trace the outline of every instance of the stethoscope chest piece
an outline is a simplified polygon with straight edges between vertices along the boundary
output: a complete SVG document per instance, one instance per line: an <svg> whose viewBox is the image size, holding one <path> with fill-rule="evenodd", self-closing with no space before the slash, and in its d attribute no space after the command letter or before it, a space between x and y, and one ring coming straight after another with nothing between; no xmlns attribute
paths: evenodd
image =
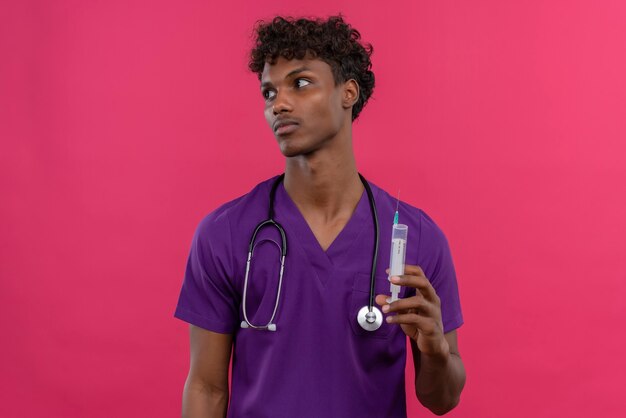
<svg viewBox="0 0 626 418"><path fill-rule="evenodd" d="M377 307L373 306L371 312L369 306L363 306L359 311L357 315L357 320L359 324L364 330L369 331L374 331L378 329L382 324L383 316L381 311Z"/></svg>

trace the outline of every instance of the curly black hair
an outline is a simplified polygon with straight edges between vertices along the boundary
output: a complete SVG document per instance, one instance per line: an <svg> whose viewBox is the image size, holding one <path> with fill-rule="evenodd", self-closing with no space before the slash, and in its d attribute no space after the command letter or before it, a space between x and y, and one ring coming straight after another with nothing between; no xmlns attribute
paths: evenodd
<svg viewBox="0 0 626 418"><path fill-rule="evenodd" d="M375 77L371 69L371 62L370 57L374 51L371 44L362 45L358 42L361 37L360 33L345 22L341 14L337 16L331 16L326 20L318 18L310 19L303 18L295 19L291 17L284 18L280 16L274 17L271 22L257 21L255 25L256 41L254 46L250 53L250 59L248 67L260 80L265 63L274 64L279 56L289 59L303 59L308 53L315 58L321 59L330 65L336 85L352 79L358 83L360 91L359 98L352 108L352 122L356 119L371 96L375 85Z"/></svg>

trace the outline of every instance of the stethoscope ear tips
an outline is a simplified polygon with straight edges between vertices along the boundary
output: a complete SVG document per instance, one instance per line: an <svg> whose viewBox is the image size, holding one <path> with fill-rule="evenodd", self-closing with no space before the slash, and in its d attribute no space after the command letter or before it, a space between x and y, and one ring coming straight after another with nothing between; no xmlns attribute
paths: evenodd
<svg viewBox="0 0 626 418"><path fill-rule="evenodd" d="M276 328L276 324L271 323L269 324L268 324L266 328L270 331L276 331L277 327ZM240 326L243 329L251 328L250 327L249 323L244 320L242 320ZM255 327L258 329L262 329L265 327Z"/></svg>

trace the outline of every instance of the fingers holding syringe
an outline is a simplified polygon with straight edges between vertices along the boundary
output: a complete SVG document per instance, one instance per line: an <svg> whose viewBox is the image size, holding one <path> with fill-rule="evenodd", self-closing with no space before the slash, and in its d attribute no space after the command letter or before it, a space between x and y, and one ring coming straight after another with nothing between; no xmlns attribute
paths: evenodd
<svg viewBox="0 0 626 418"><path fill-rule="evenodd" d="M418 314L423 317L440 318L441 315L439 307L433 303L427 300L419 294L408 298L396 300L396 301L389 303L386 295L379 295L376 297L376 301L381 307L383 313L387 314L394 313L398 315L405 314Z"/></svg>
<svg viewBox="0 0 626 418"><path fill-rule="evenodd" d="M435 290L428 279L426 277L422 269L418 266L408 265L405 265L405 274L400 276L392 276L390 279L393 284L407 287L414 288L418 291L417 293L423 295L428 300L440 306L440 300Z"/></svg>

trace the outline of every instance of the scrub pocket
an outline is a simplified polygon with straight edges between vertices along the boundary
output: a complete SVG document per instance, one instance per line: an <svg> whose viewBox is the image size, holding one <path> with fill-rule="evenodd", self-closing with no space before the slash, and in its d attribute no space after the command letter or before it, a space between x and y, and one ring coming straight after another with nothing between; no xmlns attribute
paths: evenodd
<svg viewBox="0 0 626 418"><path fill-rule="evenodd" d="M367 306L369 302L370 278L370 274L357 273L354 278L348 319L355 335L370 338L387 339L394 328L398 328L398 325L392 324L388 324L385 319L387 315L383 313L383 321L381 327L374 331L366 331L360 326L357 320L357 315L359 311L363 306ZM389 283L386 277L377 276L375 286L375 296L379 294L389 294ZM380 310L380 306L375 303L374 306Z"/></svg>

